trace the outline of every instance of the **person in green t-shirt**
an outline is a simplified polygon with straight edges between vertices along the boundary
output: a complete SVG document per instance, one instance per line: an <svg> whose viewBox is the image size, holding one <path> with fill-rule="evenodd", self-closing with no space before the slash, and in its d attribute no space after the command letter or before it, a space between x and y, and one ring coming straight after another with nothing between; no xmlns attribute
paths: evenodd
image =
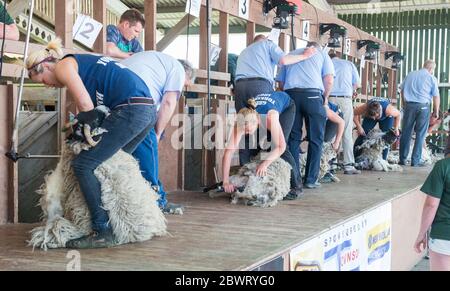
<svg viewBox="0 0 450 291"><path fill-rule="evenodd" d="M0 39L4 38L10 40L19 40L19 35L20 37L19 31L14 21L11 17L7 12L4 6L0 2Z"/></svg>
<svg viewBox="0 0 450 291"><path fill-rule="evenodd" d="M447 157L436 164L421 189L427 195L423 210L420 230L414 246L416 252L421 253L424 248L428 245L430 252L430 271L450 271L450 157ZM430 239L427 242L427 232L431 225ZM448 153L450 149L446 149Z"/></svg>

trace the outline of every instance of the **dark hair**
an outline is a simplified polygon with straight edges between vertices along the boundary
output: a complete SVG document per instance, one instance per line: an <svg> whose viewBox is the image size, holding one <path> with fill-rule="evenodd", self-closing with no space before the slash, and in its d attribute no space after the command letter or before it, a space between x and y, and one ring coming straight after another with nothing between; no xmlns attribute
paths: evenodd
<svg viewBox="0 0 450 291"><path fill-rule="evenodd" d="M307 43L307 47L309 48L310 47L315 47L317 49L321 49L321 47L319 43L317 42L311 41Z"/></svg>
<svg viewBox="0 0 450 291"><path fill-rule="evenodd" d="M329 55L330 58L332 59L338 56L337 55L335 52L330 52Z"/></svg>
<svg viewBox="0 0 450 291"><path fill-rule="evenodd" d="M377 116L377 114L379 114L381 106L381 104L377 101L372 101L368 103L367 104L366 116L370 118L373 118Z"/></svg>
<svg viewBox="0 0 450 291"><path fill-rule="evenodd" d="M145 19L143 15L136 9L130 9L126 11L122 14L122 15L119 22L121 23L125 21L127 21L132 25L130 26L134 26L139 22L141 23L144 28L145 24Z"/></svg>

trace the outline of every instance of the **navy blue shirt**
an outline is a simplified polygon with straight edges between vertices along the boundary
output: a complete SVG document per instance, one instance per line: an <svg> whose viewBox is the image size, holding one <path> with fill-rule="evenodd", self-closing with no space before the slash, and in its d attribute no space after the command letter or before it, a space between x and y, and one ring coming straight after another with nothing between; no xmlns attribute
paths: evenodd
<svg viewBox="0 0 450 291"><path fill-rule="evenodd" d="M386 115L386 110L389 105L390 105L390 101L388 99L380 97L374 97L368 101L368 105L373 102L379 102L382 107L382 112L380 118L377 120L382 121L386 119L386 118L391 117Z"/></svg>
<svg viewBox="0 0 450 291"><path fill-rule="evenodd" d="M113 109L118 105L126 101L131 97L150 97L150 92L143 80L130 70L124 66L108 57L104 57L85 54L66 55L65 58L72 57L78 62L78 73L83 83L87 90L95 107L103 105Z"/></svg>
<svg viewBox="0 0 450 291"><path fill-rule="evenodd" d="M288 94L284 92L274 92L269 94L259 94L254 98L257 104L256 111L260 114L267 114L270 110L274 110L280 113L280 114L284 112L288 107L290 103L290 98Z"/></svg>

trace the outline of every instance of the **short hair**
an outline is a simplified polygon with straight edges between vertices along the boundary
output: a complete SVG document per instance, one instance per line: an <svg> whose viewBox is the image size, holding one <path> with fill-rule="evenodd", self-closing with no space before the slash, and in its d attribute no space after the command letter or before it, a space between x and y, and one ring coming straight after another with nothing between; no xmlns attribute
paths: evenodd
<svg viewBox="0 0 450 291"><path fill-rule="evenodd" d="M378 113L379 114L381 106L380 102L376 101L372 101L367 104L366 116L370 118L376 117Z"/></svg>
<svg viewBox="0 0 450 291"><path fill-rule="evenodd" d="M193 66L189 61L181 59L178 59L178 60L182 65L184 69L187 76L193 81L194 81L195 77L194 67Z"/></svg>
<svg viewBox="0 0 450 291"><path fill-rule="evenodd" d="M309 41L311 42L308 42L306 47L315 47L317 49L321 49L321 47L319 43L314 41Z"/></svg>
<svg viewBox="0 0 450 291"><path fill-rule="evenodd" d="M424 62L423 68L427 69L428 70L433 70L436 68L436 64L435 61L430 59L430 60L425 61L425 64Z"/></svg>
<svg viewBox="0 0 450 291"><path fill-rule="evenodd" d="M127 21L133 26L134 26L139 22L141 23L144 28L145 24L145 19L143 15L136 9L129 9L122 14L119 22L121 23L125 21Z"/></svg>
<svg viewBox="0 0 450 291"><path fill-rule="evenodd" d="M265 35L261 34L260 34L256 36L255 37L253 41L254 43L260 41L267 39L267 37Z"/></svg>
<svg viewBox="0 0 450 291"><path fill-rule="evenodd" d="M330 58L332 59L338 56L337 55L335 52L330 52L329 55Z"/></svg>

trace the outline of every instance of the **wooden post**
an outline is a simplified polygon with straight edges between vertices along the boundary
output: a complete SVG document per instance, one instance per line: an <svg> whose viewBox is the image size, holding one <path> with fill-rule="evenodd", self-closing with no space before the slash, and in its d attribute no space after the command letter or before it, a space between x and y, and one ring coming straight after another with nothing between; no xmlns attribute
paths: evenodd
<svg viewBox="0 0 450 291"><path fill-rule="evenodd" d="M207 36L206 11L206 7L202 5L200 12L200 22L199 50L199 69L204 70L208 69L207 68L207 52L207 40Z"/></svg>
<svg viewBox="0 0 450 291"><path fill-rule="evenodd" d="M280 32L279 41L279 46L283 51L287 53L288 52L286 48L286 34L282 32L281 34Z"/></svg>
<svg viewBox="0 0 450 291"><path fill-rule="evenodd" d="M94 45L94 52L100 53L101 54L105 54L106 52L106 24L107 20L106 15L107 1L105 0L95 0L97 1L93 1L93 18L104 25Z"/></svg>
<svg viewBox="0 0 450 291"><path fill-rule="evenodd" d="M229 17L228 13L224 12L220 12L219 21L220 30L219 37L219 44L221 48L221 51L219 61L219 71L227 73L228 71L228 46L229 24ZM225 81L220 81L218 86L222 86L226 87L227 86L227 82Z"/></svg>
<svg viewBox="0 0 450 291"><path fill-rule="evenodd" d="M176 25L169 30L161 40L157 43L156 48L158 51L162 51L168 47L178 36L186 30L188 26L192 24L196 18L193 16L186 14Z"/></svg>
<svg viewBox="0 0 450 291"><path fill-rule="evenodd" d="M373 89L374 79L373 81L374 75L374 64L372 63L367 63L368 67L368 88L367 88L369 92L368 96L373 96Z"/></svg>
<svg viewBox="0 0 450 291"><path fill-rule="evenodd" d="M256 24L253 22L248 21L247 24L246 32L247 36L247 46L251 45L253 43L255 36L256 28Z"/></svg>
<svg viewBox="0 0 450 291"><path fill-rule="evenodd" d="M157 0L145 0L144 5L145 23L146 21L145 28L145 50L156 50L156 42L157 44L156 34L157 24L156 26L157 16Z"/></svg>
<svg viewBox="0 0 450 291"><path fill-rule="evenodd" d="M368 67L368 63L366 62L365 66L362 71L361 80L361 94L364 95L368 95L368 71L369 73Z"/></svg>
<svg viewBox="0 0 450 291"><path fill-rule="evenodd" d="M59 0L55 2L55 31L56 35L62 39L62 43L65 48L73 48L73 42L72 35L74 19L73 20L74 14L74 4L73 0Z"/></svg>

